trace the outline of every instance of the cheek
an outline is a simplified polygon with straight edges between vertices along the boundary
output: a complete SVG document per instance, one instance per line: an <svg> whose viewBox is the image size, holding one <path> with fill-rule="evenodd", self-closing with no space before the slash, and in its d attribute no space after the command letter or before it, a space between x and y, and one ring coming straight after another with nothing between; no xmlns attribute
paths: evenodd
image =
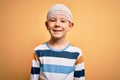
<svg viewBox="0 0 120 80"><path fill-rule="evenodd" d="M48 26L50 27L47 27L47 30L50 31L52 30L52 27Z"/></svg>
<svg viewBox="0 0 120 80"><path fill-rule="evenodd" d="M68 25L65 30L68 31L72 30L71 29Z"/></svg>
<svg viewBox="0 0 120 80"><path fill-rule="evenodd" d="M53 28L53 24L48 24L48 28Z"/></svg>
<svg viewBox="0 0 120 80"><path fill-rule="evenodd" d="M71 29L70 26L67 30L68 31L72 30Z"/></svg>
<svg viewBox="0 0 120 80"><path fill-rule="evenodd" d="M49 23L49 22L45 22L47 23L45 24L47 29L48 29L52 28L52 24Z"/></svg>
<svg viewBox="0 0 120 80"><path fill-rule="evenodd" d="M49 30L52 28L51 25L47 25L46 27L48 31Z"/></svg>

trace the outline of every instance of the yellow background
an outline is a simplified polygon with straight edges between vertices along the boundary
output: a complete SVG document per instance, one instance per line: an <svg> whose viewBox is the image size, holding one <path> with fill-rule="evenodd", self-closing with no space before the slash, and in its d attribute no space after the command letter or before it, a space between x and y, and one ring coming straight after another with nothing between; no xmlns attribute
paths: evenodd
<svg viewBox="0 0 120 80"><path fill-rule="evenodd" d="M80 47L82 50L84 54L86 73L86 80L120 80L120 31L120 0L0 0L0 80L29 80L30 71L31 65L32 54L34 47L46 41L50 38L44 24L46 17L47 11L50 6L56 3L61 3L65 4L71 9L73 16L73 20L75 25L73 29L69 33L67 38L71 43L76 45Z"/></svg>

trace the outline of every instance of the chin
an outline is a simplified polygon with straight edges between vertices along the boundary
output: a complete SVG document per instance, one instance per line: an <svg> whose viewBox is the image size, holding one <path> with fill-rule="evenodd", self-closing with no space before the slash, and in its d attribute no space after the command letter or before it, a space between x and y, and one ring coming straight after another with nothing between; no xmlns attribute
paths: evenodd
<svg viewBox="0 0 120 80"><path fill-rule="evenodd" d="M59 39L63 37L57 36L53 36L54 39Z"/></svg>
<svg viewBox="0 0 120 80"><path fill-rule="evenodd" d="M51 37L55 39L60 39L64 37L59 35L55 35Z"/></svg>
<svg viewBox="0 0 120 80"><path fill-rule="evenodd" d="M56 34L57 33L53 33L51 34L52 38L56 39L60 39L66 36L60 33Z"/></svg>

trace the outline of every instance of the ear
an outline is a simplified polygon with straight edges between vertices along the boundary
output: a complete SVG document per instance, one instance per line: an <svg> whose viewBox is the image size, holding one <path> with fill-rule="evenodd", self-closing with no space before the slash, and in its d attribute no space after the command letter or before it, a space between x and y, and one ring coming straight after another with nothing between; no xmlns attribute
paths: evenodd
<svg viewBox="0 0 120 80"><path fill-rule="evenodd" d="M72 27L74 27L74 23L70 23L70 27L74 28Z"/></svg>
<svg viewBox="0 0 120 80"><path fill-rule="evenodd" d="M48 22L46 20L45 25L48 30Z"/></svg>
<svg viewBox="0 0 120 80"><path fill-rule="evenodd" d="M68 31L69 31L74 27L74 23L71 23L70 21Z"/></svg>

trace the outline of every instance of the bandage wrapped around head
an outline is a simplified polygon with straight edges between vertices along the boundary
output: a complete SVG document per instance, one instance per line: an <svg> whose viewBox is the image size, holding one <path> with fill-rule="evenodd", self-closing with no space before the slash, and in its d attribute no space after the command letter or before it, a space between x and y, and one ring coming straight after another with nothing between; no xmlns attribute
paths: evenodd
<svg viewBox="0 0 120 80"><path fill-rule="evenodd" d="M47 20L57 15L59 15L63 17L69 21L72 22L72 14L69 8L66 6L62 4L56 4L52 6L48 11L47 16Z"/></svg>

